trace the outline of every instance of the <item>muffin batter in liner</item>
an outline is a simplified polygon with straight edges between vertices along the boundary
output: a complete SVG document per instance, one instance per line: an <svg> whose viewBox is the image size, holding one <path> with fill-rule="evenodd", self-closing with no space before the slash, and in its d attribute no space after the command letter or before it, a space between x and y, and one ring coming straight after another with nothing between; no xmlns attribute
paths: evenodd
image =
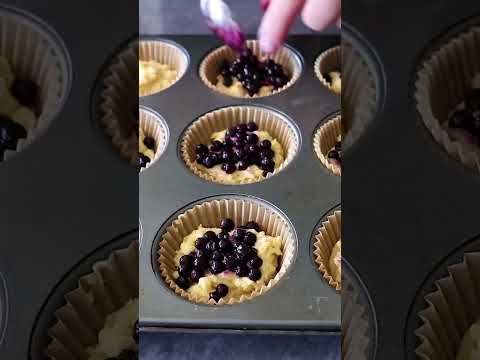
<svg viewBox="0 0 480 360"><path fill-rule="evenodd" d="M342 135L342 124L341 115L337 115L320 126L316 132L314 136L313 144L315 152L322 163L326 168L336 175L341 176L341 166L338 166L330 162L327 155L330 150L334 147L338 137Z"/></svg>
<svg viewBox="0 0 480 360"><path fill-rule="evenodd" d="M314 67L315 72L317 76L321 83L331 91L338 95L342 95L334 91L331 83L325 78L324 74L328 74L329 72L339 70L341 73L342 69L341 59L342 61L341 53L341 49L340 45L327 50L320 54L315 62Z"/></svg>
<svg viewBox="0 0 480 360"><path fill-rule="evenodd" d="M212 305L236 304L241 303L263 294L278 283L287 272L294 260L297 249L297 244L294 230L291 225L282 214L271 208L261 201L251 198L228 197L219 200L207 201L195 206L179 216L166 230L160 239L158 254L158 264L161 276L165 282L174 293L194 303L202 303ZM217 304L212 298L207 302L194 296L176 285L173 274L176 270L175 256L184 238L195 230L201 225L205 227L217 227L222 218L230 218L237 224L244 224L250 221L256 221L267 235L280 237L282 241L282 250L283 254L278 261L278 272L268 283L248 294L243 294L238 298L230 298L227 303L222 297Z"/></svg>
<svg viewBox="0 0 480 360"><path fill-rule="evenodd" d="M207 55L200 65L199 74L201 79L207 87L219 93L221 91L216 87L217 77L220 73L221 64L225 60L232 62L237 56L236 52L228 46L223 46L213 51ZM282 46L276 53L268 56L282 66L289 79L288 83L282 87L274 90L269 95L261 96L258 94L251 96L246 95L244 98L256 98L270 96L286 90L296 82L300 76L302 69L302 63L298 55L288 46ZM258 40L248 40L246 43L248 48L252 50L253 54L259 58L259 60L263 60L268 57L262 56L259 45ZM229 94L224 95L233 96Z"/></svg>
<svg viewBox="0 0 480 360"><path fill-rule="evenodd" d="M210 112L200 117L185 131L180 144L180 150L181 156L187 166L193 173L202 178L213 182L222 183L221 179L215 178L202 169L196 162L195 157L195 146L199 144L209 144L211 135L215 132L227 129L232 126L251 121L256 122L260 131L266 131L281 144L284 154L284 162L278 166L273 173L269 173L265 179L278 173L286 167L293 159L298 151L300 139L297 132L281 113L276 112L275 110L257 106L231 106ZM241 184L251 183L250 179L245 179Z"/></svg>

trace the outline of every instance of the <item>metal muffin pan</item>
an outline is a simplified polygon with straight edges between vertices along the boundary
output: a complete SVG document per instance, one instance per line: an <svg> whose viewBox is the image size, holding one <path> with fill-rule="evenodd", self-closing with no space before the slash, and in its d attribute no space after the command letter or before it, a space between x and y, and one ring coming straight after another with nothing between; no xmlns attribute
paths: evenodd
<svg viewBox="0 0 480 360"><path fill-rule="evenodd" d="M189 52L190 66L182 79L168 89L153 95L140 98L140 105L154 110L162 115L169 127L170 141L161 158L139 175L140 216L143 230L143 243L140 252L140 323L149 328L200 328L283 330L301 330L340 331L341 296L323 280L311 260L310 236L321 216L340 203L340 177L331 174L321 163L312 149L313 132L321 121L340 109L340 98L322 85L314 73L314 61L322 51L339 44L339 36L292 36L286 42L298 52L303 62L303 71L296 83L286 90L272 96L252 100L232 98L211 90L203 84L198 74L198 67L205 55L222 44L212 36L186 36L144 37L149 40L164 38L179 44ZM298 238L297 256L287 275L275 286L263 295L241 304L220 306L196 305L176 295L156 274L157 245L167 220L180 209L212 196L227 197L236 195L247 195L266 201L281 210L292 223ZM209 182L198 177L187 168L179 154L179 143L183 132L192 122L202 115L216 109L233 105L254 105L273 108L285 114L300 132L300 148L292 163L276 175L261 182L247 185L223 185Z"/></svg>

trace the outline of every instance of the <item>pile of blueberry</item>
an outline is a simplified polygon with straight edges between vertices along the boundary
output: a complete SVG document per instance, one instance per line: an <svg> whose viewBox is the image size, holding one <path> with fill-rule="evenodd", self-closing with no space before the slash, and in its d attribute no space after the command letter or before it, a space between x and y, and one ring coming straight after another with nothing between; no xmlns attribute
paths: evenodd
<svg viewBox="0 0 480 360"><path fill-rule="evenodd" d="M477 89L473 89L465 101L465 109L456 110L452 115L449 121L449 127L456 129L461 129L465 130L470 133L475 140L480 144L480 90L478 87Z"/></svg>
<svg viewBox="0 0 480 360"><path fill-rule="evenodd" d="M27 134L27 130L20 124L13 121L10 117L5 114L0 115L0 162L3 157L4 150L16 150L18 141L20 139L26 138ZM32 81L19 78L16 77L10 89L11 94L18 102L20 104L26 107L33 108L37 99L38 88L36 84Z"/></svg>
<svg viewBox="0 0 480 360"><path fill-rule="evenodd" d="M288 77L285 73L282 66L271 59L262 62L254 55L250 49L247 48L241 52L240 56L231 63L225 60L221 65L220 72L223 78L223 84L228 87L232 85L234 76L239 80L250 96L257 94L262 86L272 86L276 89L280 88L286 85L289 81Z"/></svg>
<svg viewBox="0 0 480 360"><path fill-rule="evenodd" d="M327 157L329 160L337 162L339 164L341 164L341 141L336 141L334 147L328 152Z"/></svg>
<svg viewBox="0 0 480 360"><path fill-rule="evenodd" d="M259 129L255 122L250 122L247 124L240 124L227 130L225 134L224 141L214 140L209 147L203 144L197 145L195 150L197 163L207 168L211 168L217 165L222 165L222 169L226 174L231 174L238 170L241 171L245 170L252 165L256 165L263 170L263 176L266 177L268 173L274 172L275 168L274 156L275 154L271 147L272 143L268 140L260 141L258 136L254 132Z"/></svg>
<svg viewBox="0 0 480 360"><path fill-rule="evenodd" d="M187 290L192 284L197 282L208 273L215 275L225 271L233 272L240 277L247 277L253 281L257 281L261 278L262 274L260 269L263 263L262 259L258 255L255 246L257 238L253 232L248 231L248 229L253 229L260 233L261 227L255 222L251 221L241 227L235 228L235 223L230 219L226 218L221 220L220 227L222 230L218 235L212 231L208 231L202 236L195 240L195 250L189 254L182 256L179 260L179 265L178 270L179 276L176 280L176 284L182 289ZM210 298L217 302L223 297L227 295L229 290L227 286L223 284L219 284L214 291L210 294Z"/></svg>
<svg viewBox="0 0 480 360"><path fill-rule="evenodd" d="M156 143L155 139L149 136L146 136L143 140L144 145L149 149L155 152ZM147 156L142 153L138 153L138 165L141 167L146 167L149 162L150 164L151 159Z"/></svg>

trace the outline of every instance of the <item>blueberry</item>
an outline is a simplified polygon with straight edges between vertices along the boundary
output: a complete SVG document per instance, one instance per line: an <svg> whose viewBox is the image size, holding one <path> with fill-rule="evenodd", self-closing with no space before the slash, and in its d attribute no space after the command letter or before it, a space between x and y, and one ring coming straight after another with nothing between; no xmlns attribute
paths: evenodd
<svg viewBox="0 0 480 360"><path fill-rule="evenodd" d="M257 222L253 221L248 221L250 222L247 222L245 226L249 229L253 229L257 231L258 232L262 231L261 230L260 226Z"/></svg>
<svg viewBox="0 0 480 360"><path fill-rule="evenodd" d="M177 287L178 285L181 289L186 290L190 287L190 283L188 279L182 276L180 276L176 279L175 283L176 281Z"/></svg>
<svg viewBox="0 0 480 360"><path fill-rule="evenodd" d="M340 152L341 150L341 141L336 141L335 145L334 147L336 151Z"/></svg>
<svg viewBox="0 0 480 360"><path fill-rule="evenodd" d="M197 163L201 165L204 163L206 155L201 153L200 154L196 154L195 156L196 160Z"/></svg>
<svg viewBox="0 0 480 360"><path fill-rule="evenodd" d="M225 231L228 232L234 229L235 225L234 221L232 219L228 218L225 218L220 221L220 228Z"/></svg>
<svg viewBox="0 0 480 360"><path fill-rule="evenodd" d="M273 158L275 154L273 150L272 149L262 148L260 152L260 156L261 158L265 158L272 159Z"/></svg>
<svg viewBox="0 0 480 360"><path fill-rule="evenodd" d="M240 265L236 265L234 269L235 274L240 277L244 277L248 275L248 268L244 265L238 264Z"/></svg>
<svg viewBox="0 0 480 360"><path fill-rule="evenodd" d="M223 270L224 272L224 266L222 262L218 260L211 260L209 264L210 272L215 275L221 273Z"/></svg>
<svg viewBox="0 0 480 360"><path fill-rule="evenodd" d="M262 158L260 163L262 170L269 172L273 172L275 167L275 163L272 159L266 158Z"/></svg>
<svg viewBox="0 0 480 360"><path fill-rule="evenodd" d="M193 267L197 269L205 269L208 265L208 260L207 256L204 255L204 256L195 257L193 261Z"/></svg>
<svg viewBox="0 0 480 360"><path fill-rule="evenodd" d="M189 255L185 255L181 257L180 257L179 261L179 265L190 266L191 266L193 261L193 257Z"/></svg>
<svg viewBox="0 0 480 360"><path fill-rule="evenodd" d="M222 170L226 172L227 174L231 174L235 172L236 170L236 165L232 163L224 163L222 166Z"/></svg>
<svg viewBox="0 0 480 360"><path fill-rule="evenodd" d="M214 232L210 230L204 233L204 237L209 240L217 241L218 239L218 238L215 232Z"/></svg>
<svg viewBox="0 0 480 360"><path fill-rule="evenodd" d="M231 77L229 76L224 76L223 79L223 85L227 87L230 87L233 83L233 81Z"/></svg>
<svg viewBox="0 0 480 360"><path fill-rule="evenodd" d="M249 96L254 96L257 92L258 94L259 88L255 83L250 82L245 85L244 86L247 91L247 92Z"/></svg>
<svg viewBox="0 0 480 360"><path fill-rule="evenodd" d="M144 138L143 142L145 146L149 149L154 150L155 148L156 143L154 138L148 136Z"/></svg>
<svg viewBox="0 0 480 360"><path fill-rule="evenodd" d="M222 260L224 256L223 255L219 250L214 250L212 254L211 259L216 260L220 260L220 261Z"/></svg>
<svg viewBox="0 0 480 360"><path fill-rule="evenodd" d="M225 255L222 261L223 264L227 270L234 271L236 264L237 266L236 260L234 256L230 254L226 254L228 255Z"/></svg>
<svg viewBox="0 0 480 360"><path fill-rule="evenodd" d="M248 271L248 276L250 280L255 281L259 280L260 279L262 275L260 270L256 268L253 268Z"/></svg>
<svg viewBox="0 0 480 360"><path fill-rule="evenodd" d="M235 147L233 150L233 154L240 160L244 158L246 155L246 153L243 148L241 148Z"/></svg>
<svg viewBox="0 0 480 360"><path fill-rule="evenodd" d="M254 133L248 133L246 137L246 142L249 144L256 144L259 140L258 136Z"/></svg>
<svg viewBox="0 0 480 360"><path fill-rule="evenodd" d="M248 124L243 123L236 125L236 129L237 133L241 132L246 133L248 128L247 125Z"/></svg>
<svg viewBox="0 0 480 360"><path fill-rule="evenodd" d="M472 112L480 110L480 89L473 89L469 96L467 98L465 102L466 108Z"/></svg>
<svg viewBox="0 0 480 360"><path fill-rule="evenodd" d="M332 79L330 75L330 73L327 73L323 74L323 76L328 83L332 83Z"/></svg>
<svg viewBox="0 0 480 360"><path fill-rule="evenodd" d="M283 77L280 77L278 76L274 78L274 84L273 82L274 87L279 88L285 85L285 83Z"/></svg>
<svg viewBox="0 0 480 360"><path fill-rule="evenodd" d="M218 249L218 245L216 241L212 240L210 240L206 245L205 250L211 253Z"/></svg>
<svg viewBox="0 0 480 360"><path fill-rule="evenodd" d="M221 296L215 291L214 291L209 294L209 298L214 300L215 302L219 302L221 298Z"/></svg>
<svg viewBox="0 0 480 360"><path fill-rule="evenodd" d="M339 153L335 150L333 149L329 151L327 155L327 158L330 159L336 160L340 160L340 158Z"/></svg>
<svg viewBox="0 0 480 360"><path fill-rule="evenodd" d="M202 144L198 144L195 149L196 154L207 154L208 152L208 147L206 145Z"/></svg>
<svg viewBox="0 0 480 360"><path fill-rule="evenodd" d="M222 240L228 241L229 239L229 234L226 230L222 230L219 234L218 236L219 242Z"/></svg>
<svg viewBox="0 0 480 360"><path fill-rule="evenodd" d="M221 158L224 163L228 163L233 162L234 158L234 157L233 153L227 150L223 150L221 154Z"/></svg>
<svg viewBox="0 0 480 360"><path fill-rule="evenodd" d="M211 168L217 165L217 157L214 155L216 154L210 154L206 156L203 161L203 165L208 168Z"/></svg>
<svg viewBox="0 0 480 360"><path fill-rule="evenodd" d="M237 259L242 260L246 259L251 253L251 248L248 246L244 244L240 244L235 247L235 255Z"/></svg>
<svg viewBox="0 0 480 360"><path fill-rule="evenodd" d="M138 165L143 168L147 166L147 164L151 161L149 157L141 153L139 153L138 156ZM1 139L0 142L1 144Z"/></svg>
<svg viewBox="0 0 480 360"><path fill-rule="evenodd" d="M37 85L32 81L30 80L15 78L10 90L12 94L17 100L21 104L27 107L34 107L35 103L37 97L38 89Z"/></svg>
<svg viewBox="0 0 480 360"><path fill-rule="evenodd" d="M458 110L453 113L449 121L449 127L452 128L466 128L468 125L473 119L471 112L461 109L463 110Z"/></svg>
<svg viewBox="0 0 480 360"><path fill-rule="evenodd" d="M197 283L200 279L200 278L204 276L204 272L203 269L199 268L193 268L191 272L190 277L192 281L193 282Z"/></svg>
<svg viewBox="0 0 480 360"><path fill-rule="evenodd" d="M234 240L239 241L243 241L244 237L246 233L247 232L243 229L238 228L234 230L232 234Z"/></svg>
<svg viewBox="0 0 480 360"><path fill-rule="evenodd" d="M205 248L209 240L204 237L200 237L196 239L195 243L195 247L196 249L205 250Z"/></svg>
<svg viewBox="0 0 480 360"><path fill-rule="evenodd" d="M256 123L252 121L248 123L247 124L247 130L251 132L257 131L258 129L258 127Z"/></svg>
<svg viewBox="0 0 480 360"><path fill-rule="evenodd" d="M218 242L218 246L221 251L225 253L231 251L232 247L232 245L230 241L228 240L222 239Z"/></svg>
<svg viewBox="0 0 480 360"><path fill-rule="evenodd" d="M247 169L250 165L248 161L249 160L240 160L237 165L238 170L242 171Z"/></svg>
<svg viewBox="0 0 480 360"><path fill-rule="evenodd" d="M271 143L269 140L266 139L260 142L260 148L265 149L270 149L272 144Z"/></svg>
<svg viewBox="0 0 480 360"><path fill-rule="evenodd" d="M229 128L231 129L227 129L225 133L225 139L230 139L236 135L236 132L234 128Z"/></svg>
<svg viewBox="0 0 480 360"><path fill-rule="evenodd" d="M190 264L180 264L178 268L178 271L180 275L187 278L190 276L191 270L192 269Z"/></svg>
<svg viewBox="0 0 480 360"><path fill-rule="evenodd" d="M256 256L253 256L247 263L247 267L250 269L258 269L262 266L263 262L263 261L260 257Z"/></svg>
<svg viewBox="0 0 480 360"><path fill-rule="evenodd" d="M223 146L222 142L221 142L218 140L214 140L211 145L209 149L213 152L217 152L222 150Z"/></svg>
<svg viewBox="0 0 480 360"><path fill-rule="evenodd" d="M227 285L223 284L218 284L215 291L221 297L225 297L228 293L229 289Z"/></svg>
<svg viewBox="0 0 480 360"><path fill-rule="evenodd" d="M6 149L15 150L16 148L18 139L27 137L27 132L23 126L15 122L8 117L4 115L0 115L0 147Z"/></svg>
<svg viewBox="0 0 480 360"><path fill-rule="evenodd" d="M249 154L250 155L254 155L258 153L259 151L259 147L255 144L251 144L247 146L247 150Z"/></svg>
<svg viewBox="0 0 480 360"><path fill-rule="evenodd" d="M251 232L247 232L244 237L244 241L246 245L251 246L255 245L257 238L255 234Z"/></svg>

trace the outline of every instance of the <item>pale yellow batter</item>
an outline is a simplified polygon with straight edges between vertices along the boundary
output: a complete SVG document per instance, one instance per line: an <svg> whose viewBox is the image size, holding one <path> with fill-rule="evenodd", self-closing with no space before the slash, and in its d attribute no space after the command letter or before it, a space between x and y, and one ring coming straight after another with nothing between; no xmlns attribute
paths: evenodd
<svg viewBox="0 0 480 360"><path fill-rule="evenodd" d="M336 242L336 243L333 248L332 251L329 261L329 266L330 272L333 278L336 282L341 283L341 239Z"/></svg>
<svg viewBox="0 0 480 360"><path fill-rule="evenodd" d="M209 169L202 165L198 165L198 168L212 177L218 182L225 184L230 184L251 183L260 181L264 179L263 170L256 165L249 166L246 170L238 171L238 170L231 174L228 174L221 169L222 165L219 164ZM271 148L275 154L273 159L275 163L275 170L284 162L284 155L283 148L277 140L271 137L269 133L265 131L255 131L254 133L259 137L259 141L268 140L272 143ZM223 141L225 137L226 130L221 130L223 131L216 132L211 135L211 139L212 141L216 140Z"/></svg>
<svg viewBox="0 0 480 360"><path fill-rule="evenodd" d="M263 231L259 233L252 229L247 230L257 235L257 240L255 246L258 256L264 261L260 269L262 274L261 278L257 281L253 281L246 277L239 277L235 274L230 272L225 272L215 275L210 274L201 278L198 283L191 286L188 290L189 293L206 302L209 298L209 294L214 291L217 285L221 283L226 285L230 288L227 296L223 298L226 301L232 298L238 299L242 295L247 295L260 288L275 276L279 259L282 255L282 242L280 237L274 237L266 235ZM218 228L204 228L201 224L197 229L183 239L180 248L175 257L175 262L178 266L180 257L189 254L195 250L195 243L196 239L202 236L208 231L212 231L218 234L222 231ZM174 277L178 278L178 273L174 273Z"/></svg>
<svg viewBox="0 0 480 360"><path fill-rule="evenodd" d="M138 299L132 299L120 309L109 315L106 319L104 327L100 332L98 336L98 344L95 346L87 348L87 352L89 355L89 360L104 360L110 357L116 357L124 350L130 350L137 351L138 347L133 337L135 324L138 319L138 308L139 304Z"/></svg>
<svg viewBox="0 0 480 360"><path fill-rule="evenodd" d="M153 161L155 156L155 155L154 151L146 147L144 144L145 135L142 128L140 126L139 129L139 152L149 157L151 161Z"/></svg>
<svg viewBox="0 0 480 360"><path fill-rule="evenodd" d="M329 74L332 80L331 85L331 89L337 94L341 94L341 73L337 71L331 71L333 72L329 72Z"/></svg>
<svg viewBox="0 0 480 360"><path fill-rule="evenodd" d="M153 61L139 61L139 95L144 96L158 92L168 87L176 81L177 77L177 71L168 65L163 64Z"/></svg>
<svg viewBox="0 0 480 360"><path fill-rule="evenodd" d="M480 359L480 319L477 323L473 324L463 338L460 348L457 354L456 360L476 360Z"/></svg>
<svg viewBox="0 0 480 360"><path fill-rule="evenodd" d="M21 105L17 101L10 92L10 88L14 80L15 75L13 73L10 65L8 61L5 57L0 56L0 115L5 115L14 121L22 125L27 131L35 126L37 119L32 109Z"/></svg>
<svg viewBox="0 0 480 360"><path fill-rule="evenodd" d="M238 79L232 76L232 85L228 87L223 84L223 76L218 74L217 78L217 82L216 86L217 90L223 93L231 96L240 97L249 97L247 90L246 90ZM257 95L260 96L267 96L272 94L274 87L269 85L264 85L266 86L261 86Z"/></svg>

